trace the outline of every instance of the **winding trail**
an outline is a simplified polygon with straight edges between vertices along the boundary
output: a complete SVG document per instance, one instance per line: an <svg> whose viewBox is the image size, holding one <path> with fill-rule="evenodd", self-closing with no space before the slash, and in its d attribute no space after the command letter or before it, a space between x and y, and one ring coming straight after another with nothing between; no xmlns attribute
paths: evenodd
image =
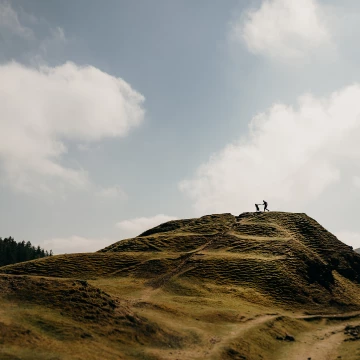
<svg viewBox="0 0 360 360"><path fill-rule="evenodd" d="M301 319L323 319L338 320L342 322L339 324L319 324L317 329L314 331L307 332L298 337L292 345L288 347L284 347L278 356L278 360L332 360L337 359L338 354L337 350L345 339L344 330L347 324L346 321L360 317L360 311L356 312L342 313L330 315L321 315L299 316L294 318Z"/></svg>
<svg viewBox="0 0 360 360"><path fill-rule="evenodd" d="M343 313L328 315L323 314L290 316L278 314L272 314L260 315L255 318L242 323L232 324L228 326L228 331L219 335L208 336L207 345L202 344L198 347L196 346L191 349L174 349L170 350L160 349L153 350L152 354L163 360L181 360L185 359L200 360L206 359L213 360L221 359L226 348L231 348L232 344L242 337L249 331L258 327L266 326L266 323L280 317L307 320L311 319L320 320L320 323L315 324L312 330L303 333L297 336L295 342L279 342L279 349L275 355L271 356L271 359L282 360L338 360L338 354L337 350L345 339L344 329L350 320L360 326L360 312L355 312ZM327 319L334 320L339 320L333 324L325 322Z"/></svg>
<svg viewBox="0 0 360 360"><path fill-rule="evenodd" d="M344 330L346 326L346 320L350 320L355 318L360 317L360 311L347 313L331 314L299 315L291 318L307 320L311 319L324 320L324 324L319 324L317 330L307 332L298 337L295 342L283 347L277 356L276 360L309 360L333 360L337 358L336 351L345 339ZM282 316L279 313L274 315L265 315L259 316L240 325L233 325L234 329L229 332L228 336L222 338L212 346L210 350L205 352L206 358L213 359L219 359L222 351L228 345L251 329L264 324L269 321ZM342 323L330 325L325 323L326 319L342 321Z"/></svg>
<svg viewBox="0 0 360 360"><path fill-rule="evenodd" d="M305 333L294 342L292 346L283 350L281 354L279 354L278 360L305 360L309 359L316 360L333 360L337 358L337 349L341 344L345 337L343 331L345 325L343 324L333 326L327 326L324 328L320 328L314 332Z"/></svg>
<svg viewBox="0 0 360 360"><path fill-rule="evenodd" d="M212 359L221 359L220 355L226 345L230 344L230 343L238 338L246 332L251 329L267 322L279 316L277 315L264 315L254 318L256 319L246 321L243 325L233 325L234 328L227 336L222 338L212 346L212 348L208 351L206 353L207 358Z"/></svg>

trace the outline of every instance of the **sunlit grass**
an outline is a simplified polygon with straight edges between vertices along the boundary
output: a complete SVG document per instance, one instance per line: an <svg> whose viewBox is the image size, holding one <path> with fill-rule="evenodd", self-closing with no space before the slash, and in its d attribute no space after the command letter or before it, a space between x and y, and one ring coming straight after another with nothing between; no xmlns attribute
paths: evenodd
<svg viewBox="0 0 360 360"><path fill-rule="evenodd" d="M230 214L208 216L197 219L173 221L148 231L143 236L118 242L97 253L61 255L0 268L0 359L206 359L260 359L277 360L293 354L294 344L284 339L288 335L301 339L317 331L320 323L329 334L335 329L332 321L302 319L305 314L327 314L360 310L360 257L305 214L272 213L246 214L238 220ZM344 356L350 348L355 352L353 344L345 341L338 350ZM356 317L351 319L354 324L358 321Z"/></svg>

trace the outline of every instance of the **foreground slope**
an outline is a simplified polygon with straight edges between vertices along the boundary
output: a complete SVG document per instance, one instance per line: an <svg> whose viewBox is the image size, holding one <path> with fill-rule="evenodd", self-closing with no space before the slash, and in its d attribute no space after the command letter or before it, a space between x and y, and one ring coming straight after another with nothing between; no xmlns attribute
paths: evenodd
<svg viewBox="0 0 360 360"><path fill-rule="evenodd" d="M344 329L348 325L357 329L360 311L360 256L305 214L272 212L268 213L245 213L236 218L230 214L209 215L196 219L171 221L149 230L134 238L120 241L96 253L61 255L0 268L0 287L4 290L0 296L3 312L0 318L0 332L11 334L4 341L3 358L46 359L136 358L149 359L262 359L292 359L294 354L303 352L308 358L307 348L300 348L300 343L293 344L290 340L295 337L312 347L320 337L336 338L339 344L346 344L334 350L332 341L322 343L322 352L315 354L319 360L336 350L351 360L349 353L356 355L355 342L343 342L357 332ZM75 334L71 337L65 336L68 330ZM84 354L81 350L84 346L89 350Z"/></svg>

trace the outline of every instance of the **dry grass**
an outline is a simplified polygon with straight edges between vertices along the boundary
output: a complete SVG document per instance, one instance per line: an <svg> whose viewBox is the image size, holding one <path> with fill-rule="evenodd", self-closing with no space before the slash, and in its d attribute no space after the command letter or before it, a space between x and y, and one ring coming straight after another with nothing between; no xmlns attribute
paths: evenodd
<svg viewBox="0 0 360 360"><path fill-rule="evenodd" d="M196 219L173 221L149 230L137 237L118 242L96 253L61 255L0 268L0 305L0 359L249 359L280 359L282 355L292 360L296 343L284 340L287 333L310 344L321 320L301 318L302 314L321 314L360 310L360 257L306 214L270 213L245 213L238 219L230 214L212 215ZM357 319L344 318L335 325L331 319L322 325L326 334L336 328L336 335L344 341L337 351L346 355L349 349L355 352L356 341L346 341L345 328L348 320L356 324Z"/></svg>

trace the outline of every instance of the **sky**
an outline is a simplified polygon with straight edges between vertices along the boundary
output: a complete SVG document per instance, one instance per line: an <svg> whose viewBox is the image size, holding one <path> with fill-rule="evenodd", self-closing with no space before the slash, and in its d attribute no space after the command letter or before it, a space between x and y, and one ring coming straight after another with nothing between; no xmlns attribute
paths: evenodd
<svg viewBox="0 0 360 360"><path fill-rule="evenodd" d="M111 0L44 1L40 0L0 0L0 237L12 236L18 241L25 240L58 254L96 251L119 240L138 235L145 230L169 220L196 217L214 213L239 213L256 210L254 204L267 200L270 210L307 213L349 246L360 247L360 224L358 220L358 207L360 200L360 28L360 3L355 0L213 0L159 0L155 2Z"/></svg>

